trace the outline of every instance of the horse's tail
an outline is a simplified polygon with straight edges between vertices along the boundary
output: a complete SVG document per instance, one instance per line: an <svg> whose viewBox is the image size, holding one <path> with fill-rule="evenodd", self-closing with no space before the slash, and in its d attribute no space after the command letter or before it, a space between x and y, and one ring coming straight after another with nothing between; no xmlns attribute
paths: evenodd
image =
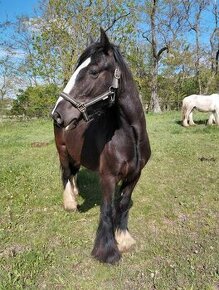
<svg viewBox="0 0 219 290"><path fill-rule="evenodd" d="M181 109L182 115L182 122L184 120L186 111L187 111L187 104L185 100L185 97L182 102L182 111Z"/></svg>

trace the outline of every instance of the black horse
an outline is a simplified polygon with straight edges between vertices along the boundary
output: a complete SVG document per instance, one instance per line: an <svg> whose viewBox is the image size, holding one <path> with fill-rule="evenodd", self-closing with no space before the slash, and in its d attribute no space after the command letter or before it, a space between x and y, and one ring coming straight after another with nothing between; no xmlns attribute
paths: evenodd
<svg viewBox="0 0 219 290"><path fill-rule="evenodd" d="M75 197L78 192L75 177L81 165L91 170L98 172L103 196L99 223L92 255L101 262L114 263L120 259L121 253L133 246L135 242L128 230L128 214L131 202L131 194L140 176L142 169L149 159L151 152L146 127L145 116L133 78L117 46L110 43L103 29L101 29L100 41L93 43L83 52L78 61L77 68L59 98L52 113L56 145L59 155L62 172L62 177L64 188L64 207L68 210L78 209ZM120 186L115 194L117 186L121 180Z"/></svg>

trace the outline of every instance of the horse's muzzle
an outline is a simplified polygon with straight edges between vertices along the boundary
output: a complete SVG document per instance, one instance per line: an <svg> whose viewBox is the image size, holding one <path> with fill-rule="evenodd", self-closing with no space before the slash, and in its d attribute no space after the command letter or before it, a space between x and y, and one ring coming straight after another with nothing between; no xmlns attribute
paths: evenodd
<svg viewBox="0 0 219 290"><path fill-rule="evenodd" d="M79 113L76 109L76 114L70 115L69 113L67 118L65 115L63 115L56 110L51 114L51 116L54 121L55 125L61 128L65 128L66 130L70 130L76 128L76 127L81 119L80 112Z"/></svg>

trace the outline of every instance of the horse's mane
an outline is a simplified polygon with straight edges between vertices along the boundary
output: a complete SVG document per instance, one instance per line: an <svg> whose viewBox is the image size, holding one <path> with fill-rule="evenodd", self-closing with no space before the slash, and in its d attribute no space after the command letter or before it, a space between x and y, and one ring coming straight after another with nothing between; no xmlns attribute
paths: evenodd
<svg viewBox="0 0 219 290"><path fill-rule="evenodd" d="M133 81L133 78L130 69L129 69L127 64L124 59L120 50L118 46L111 43L110 44L109 51L110 49L113 53L115 60L117 63L121 71L122 87L121 89L123 90L123 86L125 86L126 81ZM78 61L76 68L80 66L85 60L95 54L100 53L105 51L105 47L99 42L94 42L96 43L92 43L89 47L88 46L79 58Z"/></svg>

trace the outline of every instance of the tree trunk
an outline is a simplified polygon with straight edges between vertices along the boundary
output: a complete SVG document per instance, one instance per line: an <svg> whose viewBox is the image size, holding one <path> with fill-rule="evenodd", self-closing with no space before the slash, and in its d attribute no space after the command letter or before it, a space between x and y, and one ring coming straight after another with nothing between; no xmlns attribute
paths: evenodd
<svg viewBox="0 0 219 290"><path fill-rule="evenodd" d="M158 77L157 79L158 73L158 65L157 60L154 60L153 65L152 71L151 88L151 95L150 106L151 110L155 113L159 113L161 112L160 103L159 105L158 88Z"/></svg>
<svg viewBox="0 0 219 290"><path fill-rule="evenodd" d="M151 97L150 106L152 111L156 113L162 112L159 104L158 91L158 63L159 59L157 51L157 47L156 30L155 16L157 7L157 0L153 0L152 9L150 18L151 24L151 38L152 52L153 64L152 71L151 90Z"/></svg>
<svg viewBox="0 0 219 290"><path fill-rule="evenodd" d="M199 24L197 23L195 28L194 29L196 36L196 59L195 63L196 75L199 91L199 94L202 94L202 88L200 72L200 52L199 35ZM199 19L198 20L199 22Z"/></svg>

